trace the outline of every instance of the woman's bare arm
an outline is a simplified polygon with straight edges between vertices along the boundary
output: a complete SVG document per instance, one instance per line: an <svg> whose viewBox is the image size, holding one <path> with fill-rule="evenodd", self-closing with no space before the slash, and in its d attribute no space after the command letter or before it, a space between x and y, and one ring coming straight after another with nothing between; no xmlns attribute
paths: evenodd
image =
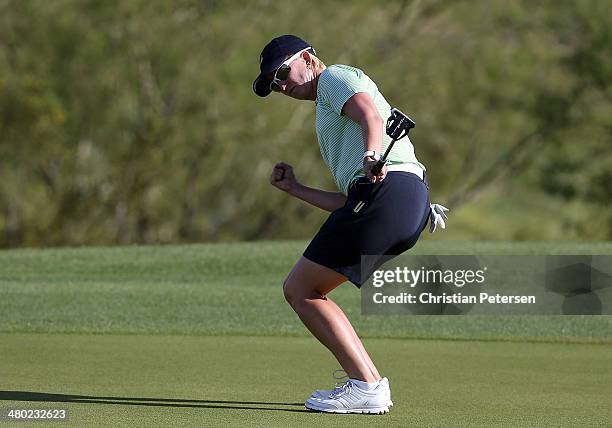
<svg viewBox="0 0 612 428"><path fill-rule="evenodd" d="M327 211L331 212L343 206L346 201L346 196L339 192L334 192L326 191L306 186L298 182L294 174L292 166L280 161L274 168L270 180L271 184L280 189L310 204Z"/></svg>

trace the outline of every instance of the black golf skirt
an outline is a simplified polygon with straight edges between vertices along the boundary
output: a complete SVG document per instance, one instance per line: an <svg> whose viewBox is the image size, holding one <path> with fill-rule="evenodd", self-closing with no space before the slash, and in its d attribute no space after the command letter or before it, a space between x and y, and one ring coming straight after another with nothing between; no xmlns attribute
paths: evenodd
<svg viewBox="0 0 612 428"><path fill-rule="evenodd" d="M426 182L413 173L396 171L388 173L382 183L373 184L365 177L359 178L352 183L344 206L332 212L304 252L303 256L314 262L332 269L345 276L359 288L382 263L414 246L427 223L430 212L428 189ZM377 258L369 258L368 266L362 265L362 255L381 256ZM354 211L361 205L361 209Z"/></svg>

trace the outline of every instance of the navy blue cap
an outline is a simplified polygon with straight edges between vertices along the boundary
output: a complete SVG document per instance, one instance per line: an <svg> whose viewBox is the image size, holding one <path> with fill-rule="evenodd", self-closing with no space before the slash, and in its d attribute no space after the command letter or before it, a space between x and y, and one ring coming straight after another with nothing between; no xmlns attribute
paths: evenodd
<svg viewBox="0 0 612 428"><path fill-rule="evenodd" d="M260 57L260 73L253 83L253 89L256 94L261 97L265 97L271 93L270 85L271 81L266 75L278 68L285 60L300 51L308 48L312 49L312 53L316 54L315 50L304 40L294 35L283 35L275 38L266 45L262 51Z"/></svg>

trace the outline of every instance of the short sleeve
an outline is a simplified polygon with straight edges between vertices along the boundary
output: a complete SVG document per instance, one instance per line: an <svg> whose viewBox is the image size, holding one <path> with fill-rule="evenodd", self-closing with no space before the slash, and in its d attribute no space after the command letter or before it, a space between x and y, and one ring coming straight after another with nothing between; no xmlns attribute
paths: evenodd
<svg viewBox="0 0 612 428"><path fill-rule="evenodd" d="M319 82L322 86L320 91L320 95L324 100L329 102L335 112L340 115L344 105L354 94L368 91L367 84L367 80L364 75L357 70L337 69L336 67L327 69L325 74Z"/></svg>

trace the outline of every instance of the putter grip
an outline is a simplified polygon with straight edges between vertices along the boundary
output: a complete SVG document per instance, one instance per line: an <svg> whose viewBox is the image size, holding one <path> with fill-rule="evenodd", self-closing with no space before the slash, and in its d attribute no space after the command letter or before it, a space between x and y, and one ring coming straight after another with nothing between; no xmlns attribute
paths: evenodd
<svg viewBox="0 0 612 428"><path fill-rule="evenodd" d="M373 175L378 175L382 169L385 163L385 162L380 160L373 166L371 171Z"/></svg>

